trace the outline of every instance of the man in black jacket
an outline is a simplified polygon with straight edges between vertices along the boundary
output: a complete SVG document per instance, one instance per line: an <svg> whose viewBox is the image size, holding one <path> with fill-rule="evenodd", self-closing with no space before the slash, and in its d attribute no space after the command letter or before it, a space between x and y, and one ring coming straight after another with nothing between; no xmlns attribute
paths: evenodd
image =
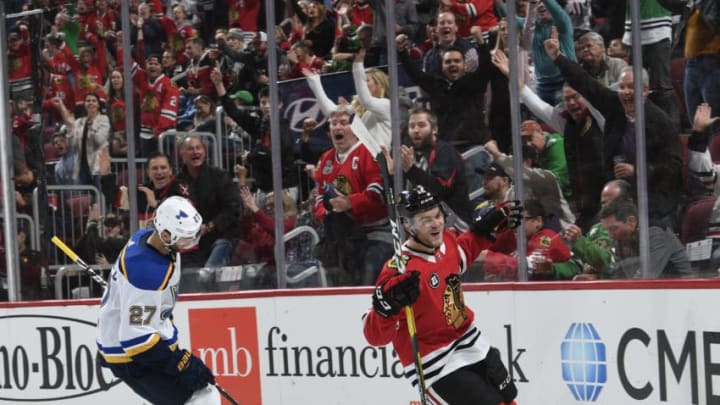
<svg viewBox="0 0 720 405"><path fill-rule="evenodd" d="M487 129L484 118L484 96L490 75L491 66L489 53L485 45L480 48L479 55L478 68L474 72L466 74L465 57L463 52L459 48L449 47L442 53L442 75L434 75L420 71L415 65L408 54L408 37L400 34L397 38L397 46L400 59L405 70L413 81L421 87L429 96L431 106L438 118L438 138L452 144L461 150L468 146L485 143L487 135Z"/></svg>
<svg viewBox="0 0 720 405"><path fill-rule="evenodd" d="M190 135L185 137L180 149L183 165L177 178L179 182L188 184L185 196L190 199L202 217L204 222L201 227L201 239L197 250L186 252L182 255L183 264L190 267L220 267L228 264L233 245L233 238L237 235L240 210L240 202L239 193L229 174L221 169L208 165L206 161L206 146L198 135Z"/></svg>
<svg viewBox="0 0 720 405"><path fill-rule="evenodd" d="M239 109L230 98L223 84L220 71L216 68L211 73L211 79L221 100L225 113L247 132L251 137L250 153L247 157L247 163L255 180L254 186L265 193L273 192L272 175L271 145L270 124L270 99L267 87L261 89L259 93L262 115L260 116L249 111ZM283 178L283 188L295 188L298 184L297 170L294 164L295 156L293 149L293 138L288 119L280 118L281 157ZM297 197L297 190L291 190L293 197Z"/></svg>
<svg viewBox="0 0 720 405"><path fill-rule="evenodd" d="M605 140L601 156L605 159L604 167L613 171L607 175L611 177L635 181L635 166L636 148L634 90L634 81L632 67L626 67L621 73L617 92L607 88L594 79L575 62L560 54L558 40L553 37L545 41L545 49L548 55L556 64L567 82L595 107L607 119L604 130ZM646 99L649 86L649 80L644 72L642 80L644 86L643 97L644 101L648 198L648 207L650 219L674 228L675 224L674 212L680 200L682 183L681 170L682 165L681 146L677 130L668 115L651 101Z"/></svg>

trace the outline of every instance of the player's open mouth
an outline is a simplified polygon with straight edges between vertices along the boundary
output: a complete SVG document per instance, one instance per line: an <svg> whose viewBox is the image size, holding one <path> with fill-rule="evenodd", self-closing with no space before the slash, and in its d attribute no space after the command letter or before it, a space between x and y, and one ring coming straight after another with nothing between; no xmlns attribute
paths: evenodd
<svg viewBox="0 0 720 405"><path fill-rule="evenodd" d="M334 133L333 136L334 140L339 141L343 140L344 138L344 134L342 133Z"/></svg>

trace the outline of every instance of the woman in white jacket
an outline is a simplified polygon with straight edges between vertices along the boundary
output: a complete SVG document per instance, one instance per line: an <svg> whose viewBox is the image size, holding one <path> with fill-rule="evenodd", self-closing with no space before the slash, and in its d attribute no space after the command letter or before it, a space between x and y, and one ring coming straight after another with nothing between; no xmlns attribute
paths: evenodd
<svg viewBox="0 0 720 405"><path fill-rule="evenodd" d="M355 57L352 69L354 83L357 94L351 104L360 120L353 120L352 127L355 134L374 156L381 152L381 145L390 149L391 141L391 121L389 91L389 80L387 74L375 68L365 69L363 63L365 55L365 49L361 49ZM337 108L337 104L330 100L323 89L319 75L304 68L303 73L307 79L309 86L317 99L320 109L326 118Z"/></svg>
<svg viewBox="0 0 720 405"><path fill-rule="evenodd" d="M53 104L59 109L68 129L68 139L76 152L76 156L73 169L73 178L80 184L100 186L100 177L110 173L110 157L109 150L110 122L108 116L100 113L100 99L96 93L89 93L85 96L84 105L87 115L76 119L72 113L66 109L63 103L58 99ZM83 163L87 163L86 167Z"/></svg>

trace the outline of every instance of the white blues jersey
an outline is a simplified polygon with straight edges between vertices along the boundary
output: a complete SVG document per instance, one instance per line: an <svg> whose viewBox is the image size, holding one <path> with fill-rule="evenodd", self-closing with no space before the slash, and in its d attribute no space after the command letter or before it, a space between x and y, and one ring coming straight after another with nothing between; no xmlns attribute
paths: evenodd
<svg viewBox="0 0 720 405"><path fill-rule="evenodd" d="M153 229L144 229L135 233L122 251L111 272L106 290L102 299L98 324L97 344L100 352L108 363L126 363L157 345L165 345L174 351L177 339L177 330L173 322L173 309L176 301L180 272L172 257L161 253L146 243Z"/></svg>

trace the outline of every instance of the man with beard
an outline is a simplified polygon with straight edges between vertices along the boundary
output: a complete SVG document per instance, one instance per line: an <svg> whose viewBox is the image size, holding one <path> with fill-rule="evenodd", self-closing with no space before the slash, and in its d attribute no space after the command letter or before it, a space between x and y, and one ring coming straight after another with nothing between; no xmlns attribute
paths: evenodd
<svg viewBox="0 0 720 405"><path fill-rule="evenodd" d="M438 137L459 149L463 150L470 146L485 142L488 133L484 118L485 105L484 100L485 90L491 75L490 71L491 67L489 51L485 45L481 48L479 67L473 73L467 73L467 62L461 49L454 47L447 48L442 54L442 74L432 74L420 71L410 57L408 50L409 41L407 35L401 34L396 39L400 61L413 82L418 84L421 89L428 94L428 98L432 107L438 118Z"/></svg>
<svg viewBox="0 0 720 405"><path fill-rule="evenodd" d="M437 139L437 118L433 112L422 107L417 107L409 110L408 129L408 135L410 139L410 146L401 145L401 164L406 180L415 185L422 185L431 193L439 197L444 204L444 208L449 215L448 224L464 230L471 219L472 208L468 196L468 189L462 157L453 146L446 142ZM392 160L387 148L382 148L389 166L392 166Z"/></svg>

